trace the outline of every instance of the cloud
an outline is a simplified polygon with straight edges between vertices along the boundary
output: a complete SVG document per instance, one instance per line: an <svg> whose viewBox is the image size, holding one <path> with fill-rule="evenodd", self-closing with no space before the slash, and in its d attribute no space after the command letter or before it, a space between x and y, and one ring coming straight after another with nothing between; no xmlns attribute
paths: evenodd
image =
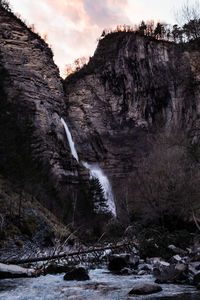
<svg viewBox="0 0 200 300"><path fill-rule="evenodd" d="M91 23L95 23L99 26L102 27L112 26L120 23L124 21L123 23L127 23L128 19L124 12L123 8L125 8L127 4L127 0L122 1L116 0L93 1L89 0L83 0L85 10L90 18Z"/></svg>
<svg viewBox="0 0 200 300"><path fill-rule="evenodd" d="M113 26L120 23L125 23L128 21L124 9L128 0L121 1L119 0L104 0L100 1L94 0L61 0L57 1L53 0L36 0L32 1L28 0L11 0L11 4L13 4L14 10L19 12L24 18L28 20L30 24L34 23L37 30L43 35L47 33L49 43L52 45L55 56L55 60L59 67L63 68L65 64L72 62L75 58L83 56L88 56L92 54L96 46L96 40L104 28Z"/></svg>
<svg viewBox="0 0 200 300"><path fill-rule="evenodd" d="M36 0L32 1L28 0L9 0L15 12L19 12L30 24L34 23L36 28L42 35L47 33L49 45L52 45L55 56L55 61L62 70L67 63L73 62L74 59L83 56L88 56L92 54L96 46L96 40L100 35L103 29L106 28L114 27L119 24L128 24L132 25L143 19L149 19L153 18L158 19L162 19L169 3L173 4L173 0L168 0L168 3L163 3L159 0L99 0L61 0L57 1L53 0ZM176 0L180 2L185 0Z"/></svg>

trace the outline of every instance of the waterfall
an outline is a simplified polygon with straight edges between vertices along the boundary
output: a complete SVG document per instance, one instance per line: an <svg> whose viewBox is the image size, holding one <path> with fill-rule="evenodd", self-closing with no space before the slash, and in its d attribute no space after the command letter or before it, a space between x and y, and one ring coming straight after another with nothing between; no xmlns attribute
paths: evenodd
<svg viewBox="0 0 200 300"><path fill-rule="evenodd" d="M102 169L97 165L93 165L89 164L86 162L82 162L82 165L90 171L90 178L93 178L98 179L102 187L104 195L104 197L107 202L108 208L115 217L116 215L116 209L113 195L111 185L106 175L104 174ZM79 162L78 154L77 153L71 134L67 125L63 118L61 118L61 121L64 126L65 131L67 136L68 141L71 151L71 153L75 159Z"/></svg>
<svg viewBox="0 0 200 300"><path fill-rule="evenodd" d="M77 162L79 162L79 160L77 152L75 148L75 147L71 134L67 125L63 118L61 118L61 121L64 126L64 127L66 134L69 144L71 151L72 156L76 159Z"/></svg>
<svg viewBox="0 0 200 300"><path fill-rule="evenodd" d="M104 197L107 201L107 204L109 209L115 217L116 215L116 209L113 195L111 185L107 177L99 166L95 165L88 164L87 162L82 162L83 166L85 166L90 172L90 178L94 178L98 179L102 187L104 193Z"/></svg>

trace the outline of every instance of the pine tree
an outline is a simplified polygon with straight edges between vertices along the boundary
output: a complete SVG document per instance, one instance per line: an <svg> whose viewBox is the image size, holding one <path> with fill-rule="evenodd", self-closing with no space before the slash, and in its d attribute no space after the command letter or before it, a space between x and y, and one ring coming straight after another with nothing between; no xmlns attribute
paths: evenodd
<svg viewBox="0 0 200 300"><path fill-rule="evenodd" d="M106 211L108 208L108 204L107 206L106 200L104 196L104 193L103 188L101 184L98 179L94 178L90 180L90 190L93 203L94 207L94 212Z"/></svg>

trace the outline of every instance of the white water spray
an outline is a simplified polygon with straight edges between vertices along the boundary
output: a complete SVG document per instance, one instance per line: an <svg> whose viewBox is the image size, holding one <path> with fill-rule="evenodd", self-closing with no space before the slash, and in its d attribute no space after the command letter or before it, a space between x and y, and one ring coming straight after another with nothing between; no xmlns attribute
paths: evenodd
<svg viewBox="0 0 200 300"><path fill-rule="evenodd" d="M72 156L75 158L78 163L79 161L79 160L77 152L75 148L75 147L71 134L67 125L63 118L61 118L61 122L63 123L64 127L67 137L71 151Z"/></svg>
<svg viewBox="0 0 200 300"><path fill-rule="evenodd" d="M105 200L106 199L109 211L115 216L116 216L116 209L113 195L111 185L107 177L99 166L95 165L88 164L87 162L82 162L83 166L89 170L90 172L90 178L93 178L98 179L102 187L104 195ZM61 118L61 121L64 126L68 141L71 151L71 153L75 159L79 162L78 154L77 153L71 134L67 125L63 118Z"/></svg>
<svg viewBox="0 0 200 300"><path fill-rule="evenodd" d="M109 209L115 217L116 215L116 209L113 195L111 185L107 177L99 166L95 165L88 164L87 162L82 162L83 166L85 166L90 172L90 176L91 180L93 178L98 179L102 187L104 195L104 197L107 201L107 204Z"/></svg>

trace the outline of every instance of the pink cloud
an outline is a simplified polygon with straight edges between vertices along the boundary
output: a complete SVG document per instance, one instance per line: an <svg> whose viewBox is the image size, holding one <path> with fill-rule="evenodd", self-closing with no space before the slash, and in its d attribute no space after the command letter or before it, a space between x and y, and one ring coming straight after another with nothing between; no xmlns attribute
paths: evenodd
<svg viewBox="0 0 200 300"><path fill-rule="evenodd" d="M110 27L122 21L125 23L123 19L127 19L121 9L127 1L125 0L123 6L119 0L90 1L92 0L61 0L57 1L53 0L37 0L33 1L25 0L10 0L13 5L14 9L20 13L26 19L28 19L30 24L34 23L37 29L42 35L47 33L48 37L48 41L53 47L55 56L55 60L59 67L63 68L65 64L72 62L76 58L82 56L88 56L92 54L96 46L96 40L105 27Z"/></svg>

